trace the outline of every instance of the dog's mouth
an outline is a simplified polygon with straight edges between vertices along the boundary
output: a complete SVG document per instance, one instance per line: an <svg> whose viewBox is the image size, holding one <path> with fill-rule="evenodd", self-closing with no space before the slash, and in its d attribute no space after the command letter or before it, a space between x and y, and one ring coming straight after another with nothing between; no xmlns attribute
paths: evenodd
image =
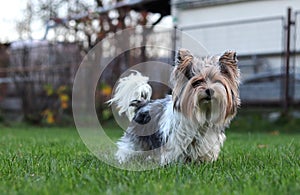
<svg viewBox="0 0 300 195"><path fill-rule="evenodd" d="M212 97L208 96L209 97L205 97L204 100L208 101L212 100Z"/></svg>
<svg viewBox="0 0 300 195"><path fill-rule="evenodd" d="M208 97L201 98L199 101L200 104L204 104L211 103L213 99L214 98L210 96L206 96Z"/></svg>

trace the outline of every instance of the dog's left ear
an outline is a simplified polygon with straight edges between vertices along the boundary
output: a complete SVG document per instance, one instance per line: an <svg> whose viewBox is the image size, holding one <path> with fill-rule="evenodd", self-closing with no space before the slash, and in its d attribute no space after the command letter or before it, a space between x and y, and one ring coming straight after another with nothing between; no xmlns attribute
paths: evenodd
<svg viewBox="0 0 300 195"><path fill-rule="evenodd" d="M239 80L239 70L237 64L238 61L236 56L236 52L234 51L227 51L219 58L219 62L221 73L223 74L228 78L234 80Z"/></svg>
<svg viewBox="0 0 300 195"><path fill-rule="evenodd" d="M228 79L230 86L231 91L228 87L226 87L228 95L227 93L228 99L228 103L230 106L229 105L226 112L228 116L233 116L236 114L238 106L240 105L240 101L239 97L238 88L240 80L240 73L237 64L238 61L236 56L236 52L234 51L226 51L219 59L220 70L223 75Z"/></svg>

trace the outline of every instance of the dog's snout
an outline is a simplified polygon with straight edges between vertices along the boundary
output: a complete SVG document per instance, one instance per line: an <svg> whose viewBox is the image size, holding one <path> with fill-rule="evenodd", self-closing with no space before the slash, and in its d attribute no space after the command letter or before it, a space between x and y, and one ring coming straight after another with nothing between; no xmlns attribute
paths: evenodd
<svg viewBox="0 0 300 195"><path fill-rule="evenodd" d="M214 90L209 88L205 90L205 93L210 97L212 97L214 94Z"/></svg>

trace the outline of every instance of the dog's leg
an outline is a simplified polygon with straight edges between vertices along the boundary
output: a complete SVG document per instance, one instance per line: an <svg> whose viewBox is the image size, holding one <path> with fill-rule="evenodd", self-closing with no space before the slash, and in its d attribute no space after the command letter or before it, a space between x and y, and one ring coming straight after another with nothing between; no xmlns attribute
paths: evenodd
<svg viewBox="0 0 300 195"><path fill-rule="evenodd" d="M115 155L115 156L119 163L124 163L131 159L133 157L134 153L134 143L132 143L129 137L126 134L117 142L118 150Z"/></svg>
<svg viewBox="0 0 300 195"><path fill-rule="evenodd" d="M133 152L125 149L118 149L118 150L115 155L116 157L116 158L120 164L125 163L130 159L131 159L133 155L132 153Z"/></svg>
<svg viewBox="0 0 300 195"><path fill-rule="evenodd" d="M205 162L212 162L217 160L222 147L224 142L226 139L226 137L224 133L220 133L218 136L218 142L216 143L215 144L204 156L200 157L200 161Z"/></svg>

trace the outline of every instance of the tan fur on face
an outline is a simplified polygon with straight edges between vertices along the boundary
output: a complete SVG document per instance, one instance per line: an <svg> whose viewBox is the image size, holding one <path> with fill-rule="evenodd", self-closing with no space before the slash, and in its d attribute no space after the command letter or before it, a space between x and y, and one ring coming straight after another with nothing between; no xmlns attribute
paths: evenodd
<svg viewBox="0 0 300 195"><path fill-rule="evenodd" d="M199 112L205 113L206 117L210 117L206 114L211 112L215 119L223 121L225 123L229 123L231 119L235 116L238 107L240 103L238 88L239 84L239 71L237 67L236 52L229 51L225 52L219 59L215 57L200 59L195 57L189 52L185 50L179 50L178 55L177 65L173 73L174 85L173 93L174 109L182 112L187 117L198 121L197 116ZM207 95L205 90L210 89L215 92L211 100L206 101Z"/></svg>

